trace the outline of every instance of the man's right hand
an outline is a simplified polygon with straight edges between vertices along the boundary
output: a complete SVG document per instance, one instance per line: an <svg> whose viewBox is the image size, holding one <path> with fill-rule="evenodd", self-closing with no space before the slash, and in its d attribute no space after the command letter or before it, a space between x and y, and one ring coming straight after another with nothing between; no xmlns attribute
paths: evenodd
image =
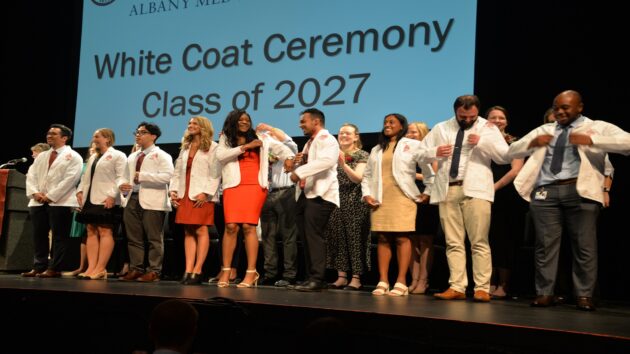
<svg viewBox="0 0 630 354"><path fill-rule="evenodd" d="M528 148L543 147L549 145L549 144L553 138L553 135L540 135L533 139L528 146Z"/></svg>

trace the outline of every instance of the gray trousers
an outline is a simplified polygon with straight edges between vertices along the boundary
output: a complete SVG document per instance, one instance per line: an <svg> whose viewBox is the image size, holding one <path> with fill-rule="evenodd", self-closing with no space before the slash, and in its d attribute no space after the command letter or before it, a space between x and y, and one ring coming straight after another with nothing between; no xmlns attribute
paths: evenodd
<svg viewBox="0 0 630 354"><path fill-rule="evenodd" d="M573 257L572 275L575 295L592 297L597 278L597 238L596 234L597 220L601 205L597 202L581 198L577 192L575 183L565 185L549 185L536 188L531 195L530 211L536 232L535 253L535 287L538 295L553 295L558 265L559 254L563 229L565 227L570 237ZM544 200L536 199L536 192L547 192Z"/></svg>
<svg viewBox="0 0 630 354"><path fill-rule="evenodd" d="M163 233L166 211L146 210L141 207L138 198L138 194L133 193L124 209L123 216L128 244L130 263L130 269L142 272L153 272L161 274L164 250L163 241ZM145 267L144 261L145 257L145 239L147 240L148 246L148 260L149 264Z"/></svg>
<svg viewBox="0 0 630 354"><path fill-rule="evenodd" d="M297 229L295 217L296 208L295 193L295 186L290 187L292 188L271 190L268 195L261 213L261 221L262 237L264 260L265 278L275 278L280 275L286 279L295 279L297 272ZM283 252L283 273L280 274L278 270L278 243L279 238L282 242Z"/></svg>

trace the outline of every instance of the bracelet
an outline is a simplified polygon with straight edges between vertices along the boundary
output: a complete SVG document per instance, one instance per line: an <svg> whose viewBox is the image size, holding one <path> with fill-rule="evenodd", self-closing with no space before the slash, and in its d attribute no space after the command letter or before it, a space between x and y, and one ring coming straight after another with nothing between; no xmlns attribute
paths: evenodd
<svg viewBox="0 0 630 354"><path fill-rule="evenodd" d="M610 188L608 187L603 187L603 192L610 192Z"/></svg>

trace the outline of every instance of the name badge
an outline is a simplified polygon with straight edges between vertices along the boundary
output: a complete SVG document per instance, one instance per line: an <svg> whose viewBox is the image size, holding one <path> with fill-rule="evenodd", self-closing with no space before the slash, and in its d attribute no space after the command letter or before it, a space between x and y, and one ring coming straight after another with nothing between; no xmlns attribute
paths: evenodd
<svg viewBox="0 0 630 354"><path fill-rule="evenodd" d="M547 196L547 191L543 189L542 189L535 192L535 200L546 200Z"/></svg>

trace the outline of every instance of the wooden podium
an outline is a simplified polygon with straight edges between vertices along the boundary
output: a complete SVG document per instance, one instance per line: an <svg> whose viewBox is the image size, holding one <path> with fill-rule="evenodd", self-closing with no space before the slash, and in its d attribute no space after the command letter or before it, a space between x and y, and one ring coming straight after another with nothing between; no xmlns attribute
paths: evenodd
<svg viewBox="0 0 630 354"><path fill-rule="evenodd" d="M18 171L11 169L0 169L0 207L2 216L0 216L1 223L0 238L0 271L9 271L28 270L32 268L33 262L33 251L32 226L29 215L28 202L25 191L26 183L26 176Z"/></svg>

